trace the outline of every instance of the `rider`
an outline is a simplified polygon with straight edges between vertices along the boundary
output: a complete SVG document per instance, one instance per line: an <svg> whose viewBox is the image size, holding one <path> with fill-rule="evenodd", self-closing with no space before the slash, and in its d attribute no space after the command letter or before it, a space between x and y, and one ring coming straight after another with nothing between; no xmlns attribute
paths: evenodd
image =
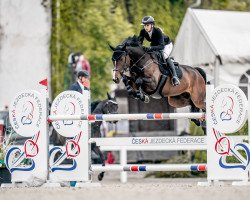
<svg viewBox="0 0 250 200"><path fill-rule="evenodd" d="M171 41L168 36L164 35L160 28L158 28L154 26L155 22L154 18L151 16L145 16L142 20L142 25L145 27L140 31L139 40L140 41L142 45L143 43L144 38L151 43L149 48L147 48L147 52L162 50L163 50L163 54L165 61L166 59L167 64L170 68L172 75L172 84L175 86L180 84L180 81L176 73L175 67L170 57L169 56L172 50L173 46L172 42Z"/></svg>

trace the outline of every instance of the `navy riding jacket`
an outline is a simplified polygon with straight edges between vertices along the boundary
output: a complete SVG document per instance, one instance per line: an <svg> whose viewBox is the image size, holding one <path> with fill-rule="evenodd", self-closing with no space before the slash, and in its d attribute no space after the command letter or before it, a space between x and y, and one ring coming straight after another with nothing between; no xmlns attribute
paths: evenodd
<svg viewBox="0 0 250 200"><path fill-rule="evenodd" d="M76 82L72 84L69 89L70 90L76 91L81 93L82 95L82 89L78 82ZM90 89L84 86L84 90L88 90Z"/></svg>
<svg viewBox="0 0 250 200"><path fill-rule="evenodd" d="M143 44L144 38L148 41L151 42L150 47L151 45L151 50L156 51L165 49L164 48L164 46L170 44L171 42L170 38L164 34L162 32L160 29L161 28L153 27L152 33L152 37L150 38L149 34L143 29L140 31L139 40L141 43L142 44Z"/></svg>

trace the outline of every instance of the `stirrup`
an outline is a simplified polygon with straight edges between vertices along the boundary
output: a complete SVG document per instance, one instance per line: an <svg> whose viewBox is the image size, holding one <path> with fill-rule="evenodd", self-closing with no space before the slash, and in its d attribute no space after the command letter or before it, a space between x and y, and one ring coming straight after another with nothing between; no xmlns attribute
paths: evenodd
<svg viewBox="0 0 250 200"><path fill-rule="evenodd" d="M175 86L179 85L180 83L180 81L178 77L177 76L173 76L171 82L172 80L172 84Z"/></svg>

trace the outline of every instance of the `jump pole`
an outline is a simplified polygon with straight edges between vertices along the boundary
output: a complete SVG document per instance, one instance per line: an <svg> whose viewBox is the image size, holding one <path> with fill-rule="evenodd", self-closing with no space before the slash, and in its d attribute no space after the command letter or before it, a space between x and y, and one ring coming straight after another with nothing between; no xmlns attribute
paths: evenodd
<svg viewBox="0 0 250 200"><path fill-rule="evenodd" d="M111 121L130 120L168 120L173 119L171 120L178 119L200 119L205 118L205 113L143 113L141 114L107 114L87 115L50 115L48 118L49 121L66 120L86 120L90 122L101 121Z"/></svg>
<svg viewBox="0 0 250 200"><path fill-rule="evenodd" d="M207 165L205 164L165 164L149 165L151 164L143 165L124 165L126 166L112 164L112 165L103 166L99 165L91 165L91 170L94 171L100 172L105 171L105 172L110 171L123 171L127 172L132 171L136 172L155 171L164 171L168 172L179 171L206 171L207 169Z"/></svg>

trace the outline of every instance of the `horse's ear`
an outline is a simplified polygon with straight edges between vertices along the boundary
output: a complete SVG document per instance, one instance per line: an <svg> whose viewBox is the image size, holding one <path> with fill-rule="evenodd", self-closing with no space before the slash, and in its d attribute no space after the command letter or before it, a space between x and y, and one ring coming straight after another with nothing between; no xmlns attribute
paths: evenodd
<svg viewBox="0 0 250 200"><path fill-rule="evenodd" d="M115 48L109 44L108 44L111 50L114 51L115 51Z"/></svg>
<svg viewBox="0 0 250 200"><path fill-rule="evenodd" d="M122 48L121 50L124 51L126 51L126 43Z"/></svg>
<svg viewBox="0 0 250 200"><path fill-rule="evenodd" d="M107 91L107 96L109 100L112 99L112 98L108 92Z"/></svg>

